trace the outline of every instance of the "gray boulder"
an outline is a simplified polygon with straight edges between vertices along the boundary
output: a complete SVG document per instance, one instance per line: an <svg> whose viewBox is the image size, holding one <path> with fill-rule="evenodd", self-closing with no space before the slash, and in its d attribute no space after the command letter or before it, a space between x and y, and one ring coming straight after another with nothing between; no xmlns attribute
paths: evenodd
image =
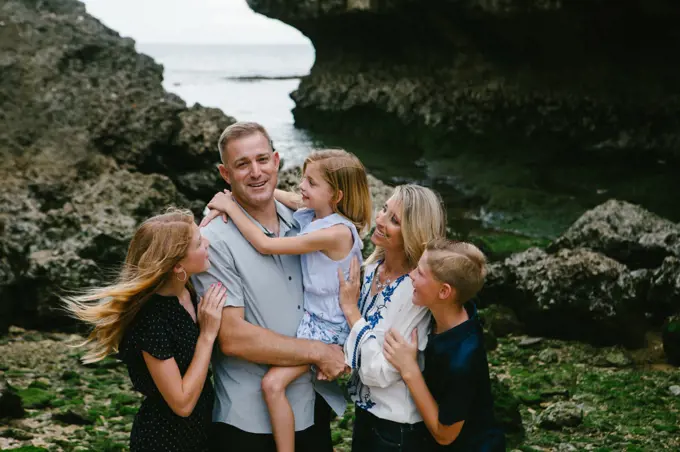
<svg viewBox="0 0 680 452"><path fill-rule="evenodd" d="M479 296L482 305L501 303L510 307L516 312L530 334L584 340L595 343L610 344L632 344L641 343L644 330L640 324L640 319L644 318L644 283L624 265L601 254L585 249L563 249L552 255L537 248L533 248L521 253L515 254L503 262L490 265L487 283Z"/></svg>
<svg viewBox="0 0 680 452"><path fill-rule="evenodd" d="M75 0L46 0L39 2L7 0L0 7L1 38L0 55L0 120L4 126L0 132L0 335L13 323L28 326L59 326L63 318L55 309L59 295L103 281L120 266L130 236L141 221L173 204L199 211L210 196L224 186L214 166L220 160L215 146L221 130L235 120L218 110L195 105L189 109L181 99L162 88L163 68L147 56L136 53L134 40L124 38L87 14L83 4Z"/></svg>
<svg viewBox="0 0 680 452"><path fill-rule="evenodd" d="M538 417L537 422L538 426L544 429L556 430L560 430L566 427L576 427L583 421L583 410L574 403L572 402L557 402L547 407Z"/></svg>
<svg viewBox="0 0 680 452"><path fill-rule="evenodd" d="M610 200L585 213L563 234L547 248L551 252L566 248L587 248L599 252L632 268L657 268L667 256L680 257L680 225L660 217L636 205L617 200Z"/></svg>

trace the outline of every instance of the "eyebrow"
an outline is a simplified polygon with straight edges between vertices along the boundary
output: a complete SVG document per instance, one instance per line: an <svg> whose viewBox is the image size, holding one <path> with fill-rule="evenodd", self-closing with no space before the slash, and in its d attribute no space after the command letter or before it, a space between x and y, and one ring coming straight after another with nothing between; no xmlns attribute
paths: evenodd
<svg viewBox="0 0 680 452"><path fill-rule="evenodd" d="M263 152L254 156L254 160L256 160L263 157L269 157L271 153L269 152ZM246 156L243 157L236 160L235 160L234 164L240 164L238 163L246 162L250 160L250 158Z"/></svg>

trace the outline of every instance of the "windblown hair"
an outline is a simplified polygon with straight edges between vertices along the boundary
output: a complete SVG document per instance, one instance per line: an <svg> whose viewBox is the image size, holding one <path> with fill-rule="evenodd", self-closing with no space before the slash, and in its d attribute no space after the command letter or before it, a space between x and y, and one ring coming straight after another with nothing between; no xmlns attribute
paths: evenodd
<svg viewBox="0 0 680 452"><path fill-rule="evenodd" d="M425 249L425 245L432 240L446 237L446 215L441 198L433 190L414 184L396 186L391 197L401 205L401 231L403 238L405 254L410 268L415 268ZM366 259L366 265L384 259L385 251L382 247L376 246L375 251Z"/></svg>
<svg viewBox="0 0 680 452"><path fill-rule="evenodd" d="M83 345L90 348L83 358L83 363L91 363L101 360L110 354L116 353L126 328L151 296L173 275L173 267L186 255L193 237L194 216L190 211L171 208L165 213L151 218L142 223L135 233L130 243L122 269L116 281L111 285L89 289L84 294L63 299L64 307L70 315L92 326L92 330Z"/></svg>
<svg viewBox="0 0 680 452"><path fill-rule="evenodd" d="M365 234L370 228L372 212L372 202L365 167L355 155L344 150L338 149L316 150L306 158L303 167L303 175L309 164L314 163L318 164L323 178L331 187L333 191L333 199L336 200L339 196L339 191L343 194L341 199L333 205L333 210L347 218L355 225L360 235Z"/></svg>
<svg viewBox="0 0 680 452"><path fill-rule="evenodd" d="M217 147L223 164L227 164L226 152L229 142L230 141L253 135L259 133L263 135L268 141L273 153L274 147L271 138L266 129L261 124L254 122L248 122L242 121L240 122L236 122L226 127L219 138Z"/></svg>
<svg viewBox="0 0 680 452"><path fill-rule="evenodd" d="M456 302L461 304L466 302L475 296L483 286L486 273L486 258L482 251L472 244L464 242L459 242L441 239L428 242L426 249L427 264L434 277L439 281L450 285L456 292Z"/></svg>

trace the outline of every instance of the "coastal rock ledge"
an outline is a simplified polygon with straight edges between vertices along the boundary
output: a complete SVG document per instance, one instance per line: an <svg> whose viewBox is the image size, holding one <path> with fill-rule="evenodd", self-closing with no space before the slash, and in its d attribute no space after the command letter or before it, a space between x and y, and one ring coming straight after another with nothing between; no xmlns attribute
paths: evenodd
<svg viewBox="0 0 680 452"><path fill-rule="evenodd" d="M64 317L53 311L60 293L100 282L106 273L119 265L133 230L141 220L164 209L168 204L200 210L205 200L223 185L214 166L218 159L213 148L222 129L235 120L216 110L195 105L189 109L181 99L162 88L163 68L149 57L136 52L133 40L122 37L86 13L85 6L76 0L43 0L39 2L6 0L0 2L0 212L0 335L10 323L39 328L58 328Z"/></svg>
<svg viewBox="0 0 680 452"><path fill-rule="evenodd" d="M505 143L514 139L544 148L541 143L549 142L553 152L581 150L592 156L634 154L650 161L680 158L680 85L676 84L680 70L674 59L680 44L677 24L680 19L680 3L671 0L614 2L571 0L447 0L441 1L377 0L247 0L253 10L297 28L312 41L316 51L315 65L294 93L296 123L313 131L353 133L388 139L398 136L400 145L425 148L448 149L455 138L487 139Z"/></svg>

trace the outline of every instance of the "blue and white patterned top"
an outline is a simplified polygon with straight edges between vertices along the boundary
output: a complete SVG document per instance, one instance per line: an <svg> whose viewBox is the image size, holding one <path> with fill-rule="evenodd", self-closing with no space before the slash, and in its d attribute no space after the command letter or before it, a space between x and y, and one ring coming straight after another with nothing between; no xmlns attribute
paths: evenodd
<svg viewBox="0 0 680 452"><path fill-rule="evenodd" d="M428 309L412 304L413 286L409 275L403 275L371 297L371 288L378 264L374 263L366 266L364 279L358 304L362 317L353 325L344 347L346 364L354 369L349 386L349 394L358 407L366 409L379 418L401 423L413 424L422 420L408 389L397 370L387 361L383 354L384 336L389 329L393 328L409 341L413 330L417 328L419 351L424 350L427 343L431 315ZM422 367L422 353L419 358Z"/></svg>
<svg viewBox="0 0 680 452"><path fill-rule="evenodd" d="M304 309L318 317L328 322L340 324L347 322L339 304L339 284L337 270L339 265L347 278L349 274L349 267L352 259L355 255L361 264L363 243L354 224L342 215L335 213L323 218L314 220L314 211L310 209L300 209L293 214L301 229L299 235L306 234L340 224L347 226L350 230L354 239L353 247L344 259L337 261L333 260L321 251L317 251L301 255L301 262L303 278L304 296Z"/></svg>

